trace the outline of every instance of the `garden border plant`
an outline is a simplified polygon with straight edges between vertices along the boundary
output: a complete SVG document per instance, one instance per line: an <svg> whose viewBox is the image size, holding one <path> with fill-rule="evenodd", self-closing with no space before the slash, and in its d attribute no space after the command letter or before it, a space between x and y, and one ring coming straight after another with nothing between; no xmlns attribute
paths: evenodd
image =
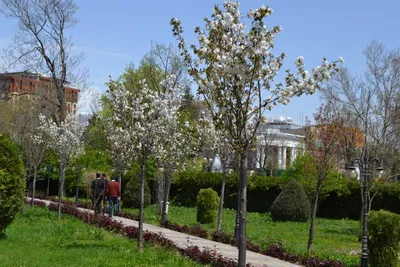
<svg viewBox="0 0 400 267"><path fill-rule="evenodd" d="M346 265L341 261L337 261L330 259L321 259L316 256L310 256L295 254L286 251L280 242L272 242L269 244L264 243L260 245L255 244L248 240L246 244L247 250L276 258L293 263L299 263L308 267L329 267L343 267ZM181 225L167 221L166 223L159 226L179 232L188 234L208 239L208 232L198 224L191 227L185 225ZM211 240L217 242L230 245L237 247L237 243L234 239L233 234L230 234L223 231L214 231L211 235ZM188 255L195 255L199 259L205 260L211 257L219 262L223 261L223 257L212 253L214 251L204 251L205 255L200 255L197 251L196 246L191 246L186 249ZM35 200L35 205L43 207L46 206L45 202ZM76 209L73 202L64 201L67 206L71 206ZM138 215L127 213L125 213L125 218L129 218L130 215L138 217ZM54 197L44 196L52 201L56 198ZM145 241L149 241L146 238L147 234L144 233ZM215 266L231 266L229 265L212 265ZM135 231L133 228L128 231ZM111 220L107 217L101 217L107 219ZM200 262L204 264L208 262ZM127 236L133 238L133 237Z"/></svg>
<svg viewBox="0 0 400 267"><path fill-rule="evenodd" d="M216 267L237 267L237 262L231 259L224 257L215 250L210 249L200 250L198 246L189 246L184 249L178 247L169 239L160 233L155 233L148 231L143 231L143 240L151 244L155 244L172 249L176 249L185 256L193 260L202 264L209 264ZM109 231L119 233L131 239L138 239L139 235L139 229L134 226L125 226L120 222L118 222L108 217L95 215L86 211L81 211L72 203L67 203L62 204L61 211L64 213L79 218L82 222L102 228ZM57 211L59 206L55 203L51 203L48 205L43 201L34 200L33 202L35 206L47 208L52 211ZM251 267L251 264L247 264L246 267ZM30 203L26 199L26 203Z"/></svg>

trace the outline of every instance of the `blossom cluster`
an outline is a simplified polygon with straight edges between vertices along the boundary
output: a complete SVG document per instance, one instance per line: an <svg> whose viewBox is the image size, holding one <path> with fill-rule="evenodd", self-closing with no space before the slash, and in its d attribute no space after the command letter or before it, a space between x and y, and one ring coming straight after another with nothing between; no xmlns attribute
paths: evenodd
<svg viewBox="0 0 400 267"><path fill-rule="evenodd" d="M130 139L129 134L126 130L119 126L114 125L109 121L107 121L108 127L107 138L109 146L108 150L111 158L113 162L119 170L123 169L131 163L134 153L130 145Z"/></svg>
<svg viewBox="0 0 400 267"><path fill-rule="evenodd" d="M65 120L59 124L41 114L40 113L39 118L38 136L36 136L36 140L41 140L46 139L48 146L52 148L56 152L58 156L60 161L67 162L68 160L77 156L83 152L82 137L83 132L84 128L78 121L74 115L70 114L67 115Z"/></svg>
<svg viewBox="0 0 400 267"><path fill-rule="evenodd" d="M145 80L141 81L138 87L130 90L115 81L110 81L110 101L114 111L114 126L116 124L115 137L111 137L114 141L111 145L121 146L121 149L126 148L126 153L133 153L140 161L145 160L152 155L167 155L170 148L166 149L166 143L173 147L181 140L178 134L171 134L171 129L177 128L178 122L179 108L181 104L181 96L178 92L179 88L173 86L171 82L174 78L168 77L161 85L165 88L164 92L160 92L150 89Z"/></svg>
<svg viewBox="0 0 400 267"><path fill-rule="evenodd" d="M211 154L219 157L224 168L225 168L230 164L233 159L235 155L235 151L232 146L232 145L221 130L218 130L215 126L212 120L203 111L202 113L197 126L197 131L199 134L199 138L203 144L203 145Z"/></svg>
<svg viewBox="0 0 400 267"><path fill-rule="evenodd" d="M212 118L216 125L229 127L229 132L226 136L232 142L240 143L245 139L247 143L254 138L255 131L262 119L263 112L271 109L279 103L284 104L289 103L292 97L304 94L312 94L319 89L322 83L330 79L338 70L338 63L343 61L342 57L337 61L329 62L324 58L321 65L313 69L311 75L306 71L303 57L298 57L295 61L296 73L286 70L285 83L276 83L275 78L282 67L285 54L275 55L271 53L275 42L274 37L281 32L281 26L268 27L264 22L265 18L271 15L273 11L270 7L262 6L257 9L249 11L247 15L251 26L246 31L246 25L242 20L242 15L239 9L239 3L228 0L223 4L224 10L215 5L211 19L205 18L205 29L195 28L198 40L198 45L191 45L191 52L187 49L185 41L182 35L183 29L179 20L175 18L170 21L173 28L173 33L178 39L178 46L189 70L190 74L198 85L198 93L203 96L210 108Z"/></svg>

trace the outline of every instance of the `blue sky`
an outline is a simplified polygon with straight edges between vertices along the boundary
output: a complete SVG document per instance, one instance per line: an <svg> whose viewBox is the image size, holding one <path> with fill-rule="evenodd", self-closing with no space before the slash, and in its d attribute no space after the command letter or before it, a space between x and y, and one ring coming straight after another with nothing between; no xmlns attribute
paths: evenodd
<svg viewBox="0 0 400 267"><path fill-rule="evenodd" d="M361 72L365 68L362 50L372 39L378 39L390 49L400 47L399 22L400 0L384 0L379 2L370 0L340 0L332 1L310 0L305 1L273 0L247 0L241 2L241 12L246 14L249 9L265 5L272 7L274 13L268 20L269 25L281 25L283 29L281 33L276 39L275 54L285 52L287 56L283 69L292 68L294 59L298 56L304 56L306 65L309 70L319 64L323 56L332 61L340 56L345 58L345 64L352 72ZM214 4L222 4L223 0L149 0L145 1L99 0L93 1L81 0L76 2L80 8L77 14L79 21L78 25L70 31L75 46L87 54L83 66L89 68L91 85L102 92L106 89L104 84L110 75L115 78L122 74L126 66L131 62L138 64L142 56L149 50L151 42L168 43L176 44L168 21L173 17L179 18L182 22L187 43L195 43L194 26L204 26L203 18L210 16ZM315 95L296 98L286 106L276 108L266 115L278 116L282 114L291 117L296 122L301 122L301 118L307 116L311 117L319 105L319 97ZM15 31L16 22L0 16L0 49L10 43Z"/></svg>

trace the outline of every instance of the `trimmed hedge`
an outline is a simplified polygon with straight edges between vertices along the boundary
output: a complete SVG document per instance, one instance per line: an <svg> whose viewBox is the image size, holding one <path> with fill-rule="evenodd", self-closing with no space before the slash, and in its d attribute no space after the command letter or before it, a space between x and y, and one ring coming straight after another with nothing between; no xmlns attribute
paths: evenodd
<svg viewBox="0 0 400 267"><path fill-rule="evenodd" d="M202 224L210 223L215 221L217 215L219 199L218 194L217 192L210 188L206 188L208 189L202 189L200 190L198 195L197 196L197 222L201 223Z"/></svg>
<svg viewBox="0 0 400 267"><path fill-rule="evenodd" d="M293 180L284 187L281 193L276 199L273 204L271 208L271 216L274 221L286 221L305 222L309 219L311 212L311 206L306 194L300 184Z"/></svg>
<svg viewBox="0 0 400 267"><path fill-rule="evenodd" d="M400 216L396 214L382 210L378 211L371 211L368 215L368 246L370 254L370 263L372 267L396 267L398 262L399 243L400 235Z"/></svg>
<svg viewBox="0 0 400 267"><path fill-rule="evenodd" d="M361 198L359 181L351 181L341 178L338 179L322 188L324 191L324 197L320 200L317 215L319 217L340 219L343 218L359 219L361 210ZM175 176L170 192L170 199L177 205L192 207L196 205L196 192L203 188L211 188L216 191L219 192L222 181L222 173L193 172L180 172ZM249 176L248 181L247 195L248 197L247 208L248 212L269 212L274 201L280 193L282 189L291 179L283 177ZM375 197L372 204L372 210L378 210L382 209L399 214L400 214L400 183L379 183L373 188L379 192ZM237 173L227 175L224 204L225 208L236 209L237 204L238 178ZM309 191L305 190L310 200L312 198ZM307 185L306 187L299 181L303 188L310 187Z"/></svg>

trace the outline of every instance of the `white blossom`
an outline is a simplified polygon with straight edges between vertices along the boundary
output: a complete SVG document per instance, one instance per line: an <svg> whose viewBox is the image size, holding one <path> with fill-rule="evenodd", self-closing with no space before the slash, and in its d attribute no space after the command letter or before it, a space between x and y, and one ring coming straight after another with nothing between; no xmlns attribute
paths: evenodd
<svg viewBox="0 0 400 267"><path fill-rule="evenodd" d="M40 125L38 129L39 135L38 133L37 139L46 138L48 146L52 148L58 154L59 160L65 164L68 160L77 156L83 152L82 140L81 140L84 127L80 125L75 116L71 114L67 115L66 119L58 125L51 119L47 119L44 115L40 114L39 117L39 121Z"/></svg>
<svg viewBox="0 0 400 267"><path fill-rule="evenodd" d="M299 57L295 60L296 72L286 71L286 76L283 83L276 83L275 79L282 67L285 54L276 55L272 54L275 42L275 36L281 32L281 26L267 27L264 20L274 12L270 7L262 6L258 9L250 10L247 14L251 27L247 30L239 9L239 2L225 1L223 5L223 9L216 6L212 17L205 20L205 28L196 27L194 31L197 35L199 44L191 46L192 54L187 50L185 41L182 36L183 31L180 21L176 19L171 20L174 36L178 38L179 46L190 74L198 85L198 92L209 104L212 119L217 127L229 129L225 136L233 143L240 144L250 143L254 138L255 131L261 120L264 111L273 109L278 103L288 104L292 97L304 94L313 94L319 89L322 83L330 79L338 70L338 62L344 62L342 58L331 63L324 58L322 64L313 69L311 75L305 70L304 57ZM263 91L267 91L268 97L262 99ZM255 107L253 103L258 103Z"/></svg>

